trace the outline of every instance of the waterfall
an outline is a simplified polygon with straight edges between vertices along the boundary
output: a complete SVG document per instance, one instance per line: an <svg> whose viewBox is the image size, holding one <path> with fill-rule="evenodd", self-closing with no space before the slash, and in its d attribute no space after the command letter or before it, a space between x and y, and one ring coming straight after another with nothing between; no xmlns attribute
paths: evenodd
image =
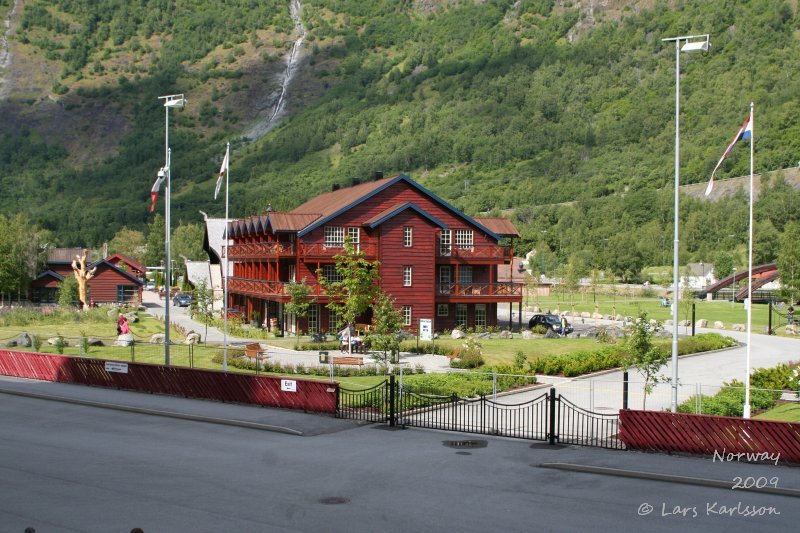
<svg viewBox="0 0 800 533"><path fill-rule="evenodd" d="M11 21L18 9L20 0L14 0L14 3L5 20L2 27L2 32L0 35L0 99L5 98L10 91L10 83L5 74L10 66L12 58L10 49L9 38L12 34Z"/></svg>
<svg viewBox="0 0 800 533"><path fill-rule="evenodd" d="M280 86L280 91L276 103L270 116L260 121L251 128L246 136L252 140L256 140L271 130L276 124L276 120L280 118L285 108L286 101L288 94L288 88L296 73L297 66L303 56L302 47L306 34L305 29L302 23L300 14L302 7L300 0L290 0L289 9L291 17L294 23L296 38L289 53L286 56L285 61L286 65L282 75Z"/></svg>

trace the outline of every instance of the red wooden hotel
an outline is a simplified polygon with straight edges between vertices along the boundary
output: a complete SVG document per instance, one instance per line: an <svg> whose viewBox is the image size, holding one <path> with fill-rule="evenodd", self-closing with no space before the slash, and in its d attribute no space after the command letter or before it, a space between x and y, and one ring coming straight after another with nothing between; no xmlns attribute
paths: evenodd
<svg viewBox="0 0 800 533"><path fill-rule="evenodd" d="M370 260L380 260L380 284L402 311L407 329L417 330L419 319L432 318L436 331L457 327L497 326L497 306L506 302L510 309L516 301L521 310L522 284L498 280L498 266L510 264L513 256L512 243L520 234L509 220L494 218L471 218L402 174L333 190L312 199L289 212L272 212L231 221L228 225L229 244L227 254L233 268L228 283L229 307L237 309L250 319L257 316L266 323L271 319L284 330L293 331L297 328L310 333L334 331L339 321L327 308L328 298L320 290L316 272L320 269L328 280L335 280L334 256L342 253L345 236ZM316 298L307 318L301 319L284 315L282 306L290 300L285 288L288 281L305 279Z"/></svg>

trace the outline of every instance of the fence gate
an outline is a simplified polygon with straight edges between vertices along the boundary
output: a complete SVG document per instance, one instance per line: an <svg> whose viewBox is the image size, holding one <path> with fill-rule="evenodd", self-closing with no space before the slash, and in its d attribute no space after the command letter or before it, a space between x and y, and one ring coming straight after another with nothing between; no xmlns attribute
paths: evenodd
<svg viewBox="0 0 800 533"><path fill-rule="evenodd" d="M552 388L528 401L514 402L512 396L504 396L503 401L493 400L482 396L477 398L462 398L455 395L449 396L397 387L393 374L387 380L369 389L355 390L340 386L337 413L338 417L432 429L547 441L551 444L562 443L621 449L625 447L618 437L620 415L597 413L581 408L560 395Z"/></svg>

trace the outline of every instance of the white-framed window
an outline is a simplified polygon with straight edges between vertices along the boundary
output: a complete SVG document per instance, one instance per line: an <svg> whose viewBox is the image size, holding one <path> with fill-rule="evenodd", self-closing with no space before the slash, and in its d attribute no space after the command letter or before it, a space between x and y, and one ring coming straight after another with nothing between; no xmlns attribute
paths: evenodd
<svg viewBox="0 0 800 533"><path fill-rule="evenodd" d="M473 246L473 230L469 229L456 229L455 232L455 246L462 249L471 249Z"/></svg>
<svg viewBox="0 0 800 533"><path fill-rule="evenodd" d="M437 307L437 316L442 317L450 316L449 315L449 305L447 304L438 304Z"/></svg>
<svg viewBox="0 0 800 533"><path fill-rule="evenodd" d="M440 236L440 248L439 253L443 256L449 256L451 252L451 230L447 229L442 229Z"/></svg>
<svg viewBox="0 0 800 533"><path fill-rule="evenodd" d="M403 247L412 247L413 237L413 228L409 226L404 226Z"/></svg>
<svg viewBox="0 0 800 533"><path fill-rule="evenodd" d="M335 332L339 330L339 325L342 321L341 316L334 311L329 309L329 321L328 328L330 332Z"/></svg>
<svg viewBox="0 0 800 533"><path fill-rule="evenodd" d="M452 278L451 277L451 268L448 264L444 266L440 266L439 273L439 284L447 284L451 283Z"/></svg>
<svg viewBox="0 0 800 533"><path fill-rule="evenodd" d="M412 286L412 274L413 266L404 266L403 273L403 286L408 287Z"/></svg>
<svg viewBox="0 0 800 533"><path fill-rule="evenodd" d="M337 270L335 264L326 264L322 266L323 275L328 283L335 283L340 282L344 279Z"/></svg>
<svg viewBox="0 0 800 533"><path fill-rule="evenodd" d="M412 322L412 307L410 306L402 306L402 313L404 322L404 326L411 326Z"/></svg>
<svg viewBox="0 0 800 533"><path fill-rule="evenodd" d="M458 284L471 284L473 281L473 270L471 265L463 265L459 268L458 275Z"/></svg>
<svg viewBox="0 0 800 533"><path fill-rule="evenodd" d="M356 227L347 227L347 234L352 245L357 249L359 248L360 240L360 228Z"/></svg>
<svg viewBox="0 0 800 533"><path fill-rule="evenodd" d="M487 323L486 322L487 313L486 312L486 304L475 304L475 327L486 327Z"/></svg>
<svg viewBox="0 0 800 533"><path fill-rule="evenodd" d="M308 334L319 333L319 304L313 304L309 306L307 315L308 327Z"/></svg>
<svg viewBox="0 0 800 533"><path fill-rule="evenodd" d="M296 266L295 264L292 264L288 265L288 278L290 282L295 282L296 280Z"/></svg>
<svg viewBox="0 0 800 533"><path fill-rule="evenodd" d="M455 315L455 321L457 326L466 327L467 325L467 304L456 304Z"/></svg>
<svg viewBox="0 0 800 533"><path fill-rule="evenodd" d="M344 227L340 226L324 226L324 242L325 246L330 247L342 247L344 243Z"/></svg>

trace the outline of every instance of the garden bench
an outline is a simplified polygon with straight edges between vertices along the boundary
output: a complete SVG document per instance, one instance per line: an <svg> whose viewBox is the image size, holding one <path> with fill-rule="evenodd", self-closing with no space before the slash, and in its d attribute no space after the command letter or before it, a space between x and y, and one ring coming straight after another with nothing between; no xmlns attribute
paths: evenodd
<svg viewBox="0 0 800 533"><path fill-rule="evenodd" d="M267 356L267 352L261 347L260 343L250 343L245 346L245 355L249 358L256 359L256 360L264 358Z"/></svg>
<svg viewBox="0 0 800 533"><path fill-rule="evenodd" d="M364 364L364 358L359 356L333 356L333 364L336 365L359 365L359 366Z"/></svg>

